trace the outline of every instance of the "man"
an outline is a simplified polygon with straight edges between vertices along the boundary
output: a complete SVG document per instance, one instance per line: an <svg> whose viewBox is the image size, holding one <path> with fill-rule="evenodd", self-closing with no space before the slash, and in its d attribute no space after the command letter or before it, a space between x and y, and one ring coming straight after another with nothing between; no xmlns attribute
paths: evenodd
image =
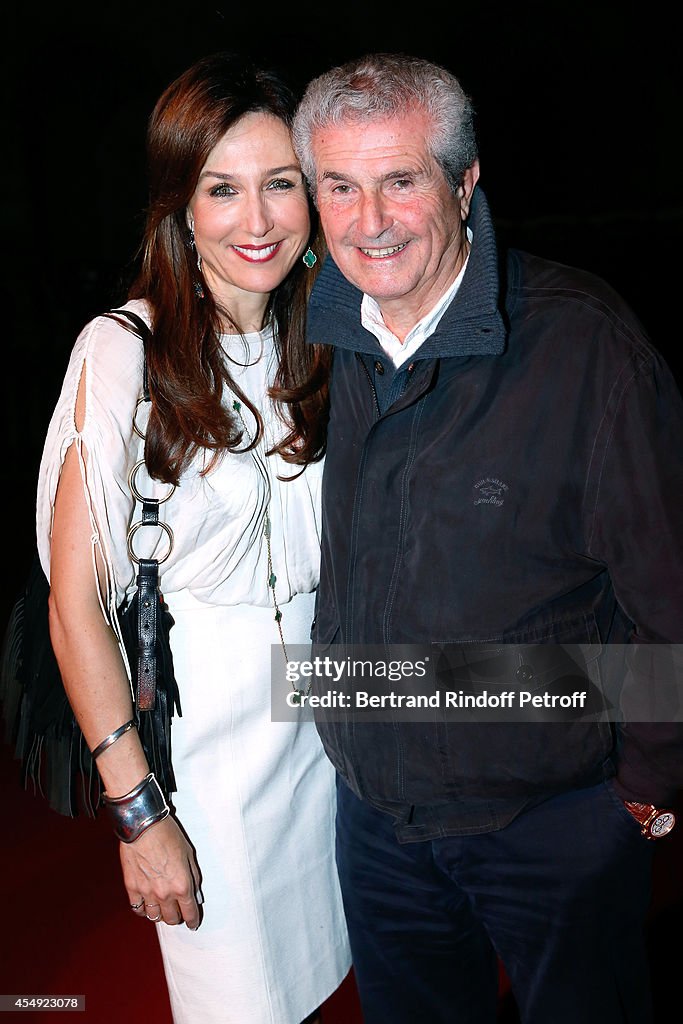
<svg viewBox="0 0 683 1024"><path fill-rule="evenodd" d="M316 282L310 304L310 341L334 345L323 505L323 550L315 638L319 645L499 644L527 651L523 661L504 661L506 680L526 685L568 643L593 652L608 644L679 644L683 609L683 405L675 381L625 304L602 280L513 250L500 256L479 173L471 104L450 72L418 59L380 53L334 69L310 83L297 113L294 144L316 199L330 254ZM591 720L485 723L378 721L362 724L342 715L317 722L327 753L339 772L337 855L365 1024L490 1023L496 1015L497 956L507 969L524 1024L645 1024L651 1013L643 935L653 847L640 828L666 832L674 818L667 811L683 778L682 730L678 723Z"/></svg>

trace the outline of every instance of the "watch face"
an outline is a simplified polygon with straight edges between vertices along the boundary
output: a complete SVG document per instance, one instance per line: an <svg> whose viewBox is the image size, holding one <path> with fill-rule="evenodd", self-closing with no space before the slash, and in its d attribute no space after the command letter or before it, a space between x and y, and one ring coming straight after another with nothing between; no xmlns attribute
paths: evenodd
<svg viewBox="0 0 683 1024"><path fill-rule="evenodd" d="M654 839L664 836L670 832L674 826L675 822L675 815L671 812L667 811L660 814L650 823L650 832Z"/></svg>

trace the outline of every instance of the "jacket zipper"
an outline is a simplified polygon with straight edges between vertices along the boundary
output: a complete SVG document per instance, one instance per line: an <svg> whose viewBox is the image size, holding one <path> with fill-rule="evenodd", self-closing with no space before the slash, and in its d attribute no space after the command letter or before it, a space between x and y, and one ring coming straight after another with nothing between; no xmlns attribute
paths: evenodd
<svg viewBox="0 0 683 1024"><path fill-rule="evenodd" d="M374 402L378 417L381 417L381 411L378 400L376 389L373 381L365 363L360 353L356 352L355 355L361 365L370 385L372 391Z"/></svg>

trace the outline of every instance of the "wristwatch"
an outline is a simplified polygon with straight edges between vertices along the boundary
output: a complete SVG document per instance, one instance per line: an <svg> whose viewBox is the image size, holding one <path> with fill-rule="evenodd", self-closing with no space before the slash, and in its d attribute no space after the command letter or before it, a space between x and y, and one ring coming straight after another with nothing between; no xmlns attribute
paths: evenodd
<svg viewBox="0 0 683 1024"><path fill-rule="evenodd" d="M624 801L625 807L638 822L641 826L641 833L645 838L653 840L661 838L670 833L676 822L675 814L671 810L658 808L653 805L629 801Z"/></svg>

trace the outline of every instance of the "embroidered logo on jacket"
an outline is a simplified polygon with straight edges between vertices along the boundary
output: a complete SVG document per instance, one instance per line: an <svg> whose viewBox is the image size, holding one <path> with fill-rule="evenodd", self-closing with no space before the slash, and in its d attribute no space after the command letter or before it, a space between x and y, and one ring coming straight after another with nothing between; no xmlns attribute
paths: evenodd
<svg viewBox="0 0 683 1024"><path fill-rule="evenodd" d="M508 489L508 485L496 478L486 477L479 481L474 486L475 495L474 498L474 505L486 504L500 506L504 504L505 493Z"/></svg>

